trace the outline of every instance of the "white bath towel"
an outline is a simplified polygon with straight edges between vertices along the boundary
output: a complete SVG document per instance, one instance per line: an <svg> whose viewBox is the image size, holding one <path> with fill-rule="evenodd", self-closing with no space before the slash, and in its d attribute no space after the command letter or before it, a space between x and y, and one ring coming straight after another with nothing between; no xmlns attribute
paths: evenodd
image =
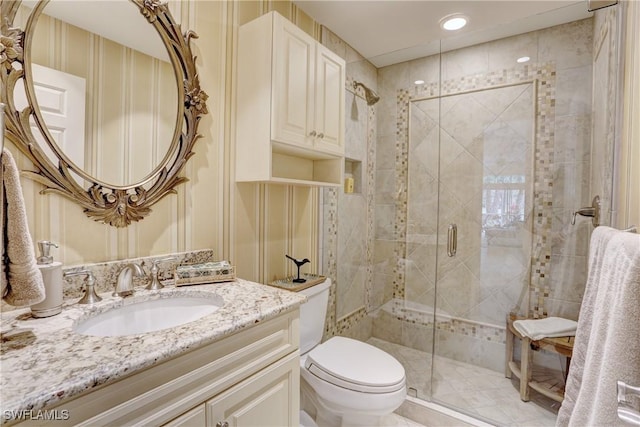
<svg viewBox="0 0 640 427"><path fill-rule="evenodd" d="M557 426L607 426L626 425L617 416L617 379L637 387L640 383L640 235L601 226L594 230L590 243L588 278L579 316L574 348L563 402L558 414ZM636 399L633 404L636 410L640 409L640 399Z"/></svg>
<svg viewBox="0 0 640 427"><path fill-rule="evenodd" d="M513 322L514 328L522 335L528 337L533 340L539 340L548 337L555 337L574 336L577 328L577 322L573 320L556 317L547 317L549 318L537 319L531 319L517 320Z"/></svg>
<svg viewBox="0 0 640 427"><path fill-rule="evenodd" d="M2 152L2 180L4 200L2 200L3 206L3 242L1 287L2 297L8 304L16 306L33 305L45 299L45 290L41 272L37 267L32 239L29 232L18 168L10 152L5 148Z"/></svg>

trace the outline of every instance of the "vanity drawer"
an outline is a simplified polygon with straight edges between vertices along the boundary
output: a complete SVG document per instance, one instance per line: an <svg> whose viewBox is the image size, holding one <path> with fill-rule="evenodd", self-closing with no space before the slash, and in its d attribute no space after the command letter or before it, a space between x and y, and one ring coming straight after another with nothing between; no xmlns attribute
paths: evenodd
<svg viewBox="0 0 640 427"><path fill-rule="evenodd" d="M298 311L297 309L213 343L136 373L113 384L103 386L67 402L63 402L52 409L69 411L69 419L52 423L58 425L80 425L89 426L112 425L158 425L169 422L289 354L297 352L299 346ZM31 420L20 425L44 425ZM53 422L47 421L48 426Z"/></svg>

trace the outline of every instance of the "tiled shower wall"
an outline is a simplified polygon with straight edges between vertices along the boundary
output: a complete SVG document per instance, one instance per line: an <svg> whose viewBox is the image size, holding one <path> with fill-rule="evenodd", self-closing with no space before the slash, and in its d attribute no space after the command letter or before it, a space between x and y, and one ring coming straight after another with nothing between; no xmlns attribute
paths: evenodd
<svg viewBox="0 0 640 427"><path fill-rule="evenodd" d="M534 316L561 315L576 319L585 278L575 272L586 271L586 254L590 225L580 221L575 227L570 225L570 213L590 200L588 190L591 132L591 102L593 22L589 19L445 53L440 58L433 56L378 69L378 81L381 99L378 109L378 131L376 167L374 277L371 298L372 306L379 307L391 300L417 296L409 280L414 277L407 268L406 256L414 242L405 239L415 222L409 214L412 175L409 171L408 128L402 124L409 115L407 99L429 89L438 94L438 81L441 77L443 94L466 92L536 79L538 86L531 94L535 98L536 118L535 140L531 152L535 157L533 200L531 279L522 281L526 298L512 301L492 301L493 307L514 307ZM472 315L482 311L482 307L468 307L462 312L453 306L455 320L440 326L438 353L500 370L503 353L503 325L494 318ZM423 349L430 348L428 322L421 329L415 310L410 320L391 310L379 310L380 321L374 321L373 335L394 342ZM480 286L481 280L468 268L469 283L458 283L454 290L460 297L481 291L471 286ZM479 155L469 148L454 152L443 151L441 159ZM461 108L457 118L448 113L447 119L463 124L469 121L470 110ZM423 276L433 276L433 261L422 261ZM532 58L527 66L518 68L515 59L526 54ZM437 196L437 187L424 185L424 192L431 192L432 202ZM422 87L416 87L413 82L420 79L428 82ZM561 283L552 279L554 274L568 279ZM547 304L551 295L555 304ZM443 150L453 144L442 144ZM430 203L428 195L422 203ZM552 254L572 254L567 257ZM455 301L455 294L448 302Z"/></svg>
<svg viewBox="0 0 640 427"><path fill-rule="evenodd" d="M323 189L321 205L323 209L322 230L322 262L324 274L332 279L332 284L324 336L342 335L364 340L371 336L371 319L367 316L370 297L373 272L373 235L375 146L376 130L376 108L366 104L362 87L354 89L353 82L357 81L377 91L377 69L338 37L323 27L322 43L346 61L345 134L345 177L352 177L355 184L353 193L345 193L343 187Z"/></svg>

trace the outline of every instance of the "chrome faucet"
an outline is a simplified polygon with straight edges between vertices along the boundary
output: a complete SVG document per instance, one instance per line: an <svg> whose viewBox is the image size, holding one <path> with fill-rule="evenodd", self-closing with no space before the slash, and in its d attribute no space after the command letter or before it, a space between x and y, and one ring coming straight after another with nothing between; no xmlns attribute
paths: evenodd
<svg viewBox="0 0 640 427"><path fill-rule="evenodd" d="M136 263L129 263L122 268L118 274L117 281L113 295L114 296L119 296L124 297L133 294L134 290L133 282L132 277L132 272L137 276L145 276L144 271L140 265Z"/></svg>

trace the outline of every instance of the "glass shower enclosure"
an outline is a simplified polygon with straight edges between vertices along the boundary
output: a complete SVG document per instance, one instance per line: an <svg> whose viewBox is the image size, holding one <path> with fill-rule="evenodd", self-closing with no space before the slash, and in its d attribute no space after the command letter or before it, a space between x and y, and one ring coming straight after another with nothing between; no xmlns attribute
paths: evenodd
<svg viewBox="0 0 640 427"><path fill-rule="evenodd" d="M387 166L393 176L393 214L376 210L394 223L390 236L376 236L376 245L389 253L384 301L373 312L372 343L393 354L405 366L410 395L419 399L433 401L492 423L554 425L559 403L534 392L531 403L519 400L518 379L505 379L505 326L508 315L534 317L559 316L576 319L585 282L588 242L592 226L588 220L571 225L572 212L591 203L590 177L610 168L613 164L605 158L601 166L592 165L591 150L611 152L611 143L601 148L601 141L615 138L616 25L619 11L611 7L586 18L459 48L452 41L442 40L439 54L378 69L379 90L383 100L377 117L392 116L396 121L378 119L378 151L388 135L395 134L395 162ZM562 384L566 363L557 355L535 352L536 379L554 388ZM604 102L596 106L592 101L596 95Z"/></svg>

